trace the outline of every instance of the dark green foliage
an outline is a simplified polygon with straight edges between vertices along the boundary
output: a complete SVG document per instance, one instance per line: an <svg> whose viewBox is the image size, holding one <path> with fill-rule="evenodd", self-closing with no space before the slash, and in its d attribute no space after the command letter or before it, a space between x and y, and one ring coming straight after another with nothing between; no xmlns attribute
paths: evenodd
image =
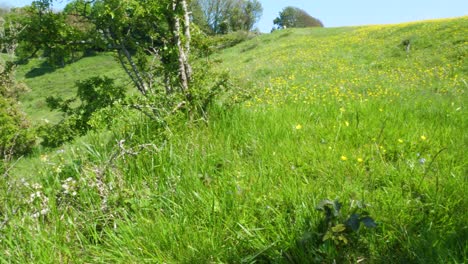
<svg viewBox="0 0 468 264"><path fill-rule="evenodd" d="M22 85L16 82L14 78L14 64L10 62L6 62L4 65L0 64L0 160L7 161L17 155L27 154L32 148L35 142L33 134L29 128L29 123L24 113L20 109L17 101L19 94L25 91L25 86Z"/></svg>
<svg viewBox="0 0 468 264"><path fill-rule="evenodd" d="M66 142L71 140L75 137L86 133L92 128L90 121L94 113L102 109L109 107L123 99L125 96L125 88L115 85L113 79L106 77L93 77L86 80L77 82L77 93L76 97L70 99L64 100L62 98L50 97L46 100L48 105L51 109L61 111L65 116L63 120L57 124L49 124L45 125L40 128L41 134L40 134L43 139L42 145L49 147L56 147ZM103 125L111 120L112 116L102 119ZM80 101L80 105L74 106L75 101Z"/></svg>
<svg viewBox="0 0 468 264"><path fill-rule="evenodd" d="M35 139L29 128L29 123L24 114L19 108L16 101L10 98L11 99L0 97L0 157L2 160L10 157L28 153L34 145Z"/></svg>
<svg viewBox="0 0 468 264"><path fill-rule="evenodd" d="M319 20L311 16L305 11L301 9L294 7L289 6L285 8L279 13L279 17L275 18L273 22L279 29L288 28L295 28L316 27L324 27L323 23Z"/></svg>
<svg viewBox="0 0 468 264"><path fill-rule="evenodd" d="M40 55L47 58L50 64L56 66L63 66L67 63L72 62L84 55L90 48L96 48L96 40L98 36L96 31L92 24L88 23L82 19L75 13L55 12L50 1L33 1L32 5L22 8L13 9L6 17L7 23L17 25L21 28L18 35L18 41L19 45L16 54L19 59L28 59Z"/></svg>
<svg viewBox="0 0 468 264"><path fill-rule="evenodd" d="M365 210L367 206L366 204L360 201L352 200L348 212L344 214L343 211L343 205L337 200L332 201L327 199L320 202L316 208L317 210L322 211L325 215L325 219L323 219L318 228L319 233L322 238L322 246L327 253L328 254L339 251L340 249L348 246L356 248L360 248L361 246L358 241L358 234L361 224L368 228L375 228L377 225L372 217L369 216L369 212ZM328 243L329 241L334 243Z"/></svg>

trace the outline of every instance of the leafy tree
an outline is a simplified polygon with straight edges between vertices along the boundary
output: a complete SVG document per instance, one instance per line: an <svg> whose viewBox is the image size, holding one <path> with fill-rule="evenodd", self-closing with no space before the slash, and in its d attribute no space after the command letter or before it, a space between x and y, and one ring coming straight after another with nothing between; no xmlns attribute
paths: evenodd
<svg viewBox="0 0 468 264"><path fill-rule="evenodd" d="M65 7L63 11L66 14L78 14L85 17L89 17L91 13L92 3L95 1L83 0L73 0L68 3Z"/></svg>
<svg viewBox="0 0 468 264"><path fill-rule="evenodd" d="M273 22L279 29L288 28L294 28L315 27L323 27L323 23L319 20L311 16L305 11L301 9L294 7L289 6L285 8L279 13L279 17L275 18Z"/></svg>
<svg viewBox="0 0 468 264"><path fill-rule="evenodd" d="M25 58L34 57L39 51L43 51L45 56L48 57L53 64L63 64L64 51L65 47L58 45L65 30L63 27L64 23L64 17L59 14L53 12L52 7L48 1L33 1L31 5L22 9L18 9L14 17L15 22L25 26L25 28L18 37L20 42L17 53L21 58Z"/></svg>
<svg viewBox="0 0 468 264"><path fill-rule="evenodd" d="M24 28L18 36L18 41L19 45L16 54L21 59L27 59L40 54L48 59L49 63L53 65L64 66L65 63L74 61L78 55L83 55L84 51L90 48L93 41L89 40L95 35L95 28L90 24L80 20L73 14L62 12L54 12L51 1L45 0L40 1L33 1L31 5L23 8L14 9L4 17L8 23L21 25Z"/></svg>
<svg viewBox="0 0 468 264"><path fill-rule="evenodd" d="M234 31L243 30L248 31L252 30L255 24L261 17L263 11L263 7L259 1L255 0L243 1L242 0L234 2L232 9L229 12L228 21L228 25L229 31Z"/></svg>
<svg viewBox="0 0 468 264"><path fill-rule="evenodd" d="M234 31L243 30L250 31L258 20L259 20L262 14L263 10L261 3L257 0L195 0L191 2L192 15L194 22L209 33L218 34L223 34Z"/></svg>
<svg viewBox="0 0 468 264"><path fill-rule="evenodd" d="M101 51L106 50L102 36L96 29L96 26L88 19L91 14L92 3L88 0L74 0L65 6L63 13L69 32L68 38L69 40L68 44L73 46L72 51L82 52L91 51Z"/></svg>
<svg viewBox="0 0 468 264"><path fill-rule="evenodd" d="M167 92L171 92L177 89L184 94L186 98L190 99L189 85L191 80L192 70L189 63L191 35L187 4L185 0L140 1L134 0L125 1L125 5L120 0L97 0L94 4L91 18L97 29L103 32L103 36L111 47L117 51L119 61L137 89L146 96L156 92L160 86L165 87ZM159 85L160 79L164 81L163 85Z"/></svg>
<svg viewBox="0 0 468 264"><path fill-rule="evenodd" d="M192 35L195 34L196 46L204 47L204 43L200 39L201 33L195 30L192 32L187 0L125 0L93 0L87 1L77 0L67 7L65 13L69 14L78 15L88 23L92 24L104 45L116 52L116 57L136 88L140 92L140 96L134 96L126 101L124 105L138 110L162 124L166 124L165 120L169 119L177 113L186 112L191 119L196 115L205 115L206 107L227 83L227 77L206 72L207 65L199 65L205 69L194 74L190 60L192 48ZM88 111L83 108L77 110L71 107L71 101L50 98L48 102L50 106L60 109L67 114L61 125L53 128L45 127L43 135L45 144L52 146L60 144L82 133L76 131L86 131L90 115L99 109L92 108ZM39 6L50 7L50 0L41 0ZM98 93L92 100L99 101L103 95ZM62 131L59 133L49 133L49 131ZM202 51L194 54L203 54L206 52ZM90 100L87 105L94 105ZM112 87L109 83L105 87ZM81 116L84 112L87 117Z"/></svg>

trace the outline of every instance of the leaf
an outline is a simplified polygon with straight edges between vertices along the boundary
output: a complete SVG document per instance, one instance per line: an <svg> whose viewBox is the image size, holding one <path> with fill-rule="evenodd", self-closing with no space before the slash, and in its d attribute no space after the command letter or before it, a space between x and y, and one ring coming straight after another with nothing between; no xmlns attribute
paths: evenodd
<svg viewBox="0 0 468 264"><path fill-rule="evenodd" d="M338 233L342 232L346 230L346 226L343 224L339 224L331 228L332 231L336 233Z"/></svg>
<svg viewBox="0 0 468 264"><path fill-rule="evenodd" d="M328 231L323 238L322 241L325 241L333 237L332 233Z"/></svg>
<svg viewBox="0 0 468 264"><path fill-rule="evenodd" d="M344 244L348 244L348 239L343 235L339 235L338 237L338 241L339 240L343 241Z"/></svg>
<svg viewBox="0 0 468 264"><path fill-rule="evenodd" d="M378 225L373 221L375 220L368 216L364 216L366 217L363 217L359 220L368 228L374 228Z"/></svg>
<svg viewBox="0 0 468 264"><path fill-rule="evenodd" d="M346 224L349 227L354 231L357 231L359 229L360 223L359 215L355 214L353 214L347 219Z"/></svg>

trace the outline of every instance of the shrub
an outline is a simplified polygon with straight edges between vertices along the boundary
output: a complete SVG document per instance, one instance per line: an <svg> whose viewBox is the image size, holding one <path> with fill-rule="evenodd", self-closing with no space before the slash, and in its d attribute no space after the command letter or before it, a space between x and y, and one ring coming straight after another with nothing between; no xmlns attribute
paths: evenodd
<svg viewBox="0 0 468 264"><path fill-rule="evenodd" d="M2 160L9 160L11 157L28 153L34 145L35 139L29 127L29 123L24 113L19 108L17 104L14 100L2 97L0 97L0 156Z"/></svg>
<svg viewBox="0 0 468 264"><path fill-rule="evenodd" d="M21 92L25 91L25 86L17 83L14 78L14 64L11 62L6 62L0 65L0 158L3 162L8 161L13 157L18 155L27 154L32 148L35 142L33 134L26 116L20 109L17 102L17 98ZM0 166L0 172L2 169Z"/></svg>
<svg viewBox="0 0 468 264"><path fill-rule="evenodd" d="M46 100L49 107L54 110L58 110L64 113L65 117L57 124L48 124L44 125L39 128L40 134L43 140L41 144L47 147L56 147L75 138L77 136L84 135L91 129L100 126L104 126L114 117L110 116L101 120L102 124L97 124L94 122L93 127L90 122L94 114L100 110L110 107L125 97L125 87L114 85L114 80L107 77L92 77L86 80L77 82L77 95L73 98L65 100L61 98L49 97ZM77 101L81 103L74 108L73 104Z"/></svg>
<svg viewBox="0 0 468 264"><path fill-rule="evenodd" d="M255 37L258 33L243 31L237 31L232 33L224 35L213 37L213 45L217 51L218 50L224 49L235 46L243 42L251 39Z"/></svg>

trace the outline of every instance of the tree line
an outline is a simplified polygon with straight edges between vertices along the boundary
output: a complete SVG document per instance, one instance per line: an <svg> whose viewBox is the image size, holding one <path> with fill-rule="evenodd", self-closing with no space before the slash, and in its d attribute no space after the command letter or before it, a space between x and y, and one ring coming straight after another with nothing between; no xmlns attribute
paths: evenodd
<svg viewBox="0 0 468 264"><path fill-rule="evenodd" d="M15 35L18 45L16 51L17 56L24 59L35 57L40 51L42 56L48 58L50 65L63 66L67 63L72 62L81 56L100 51L111 50L115 47L106 38L106 31L102 31L106 22L102 20L109 13L108 6L113 1L101 0L75 0L68 3L62 11L58 12L53 9L53 0L36 0L31 5L22 8L0 9L0 14L3 18L3 27L5 33L0 42L8 42L11 35ZM264 9L258 0L190 0L186 1L189 19L193 29L197 29L208 35L220 35L240 31L252 31L262 15ZM279 29L299 27L323 27L322 22L301 9L289 6L283 9L274 20L275 29ZM124 2L130 7L139 6L146 6L150 9L153 1L142 1L132 0ZM133 35L143 35L145 31L137 32L133 30ZM120 21L113 19L117 24L122 21L127 22L128 16ZM144 29L147 23L138 22ZM116 6L124 6L119 1ZM164 6L164 0L159 4ZM160 12L154 14L161 16ZM160 42L165 40L155 40Z"/></svg>

